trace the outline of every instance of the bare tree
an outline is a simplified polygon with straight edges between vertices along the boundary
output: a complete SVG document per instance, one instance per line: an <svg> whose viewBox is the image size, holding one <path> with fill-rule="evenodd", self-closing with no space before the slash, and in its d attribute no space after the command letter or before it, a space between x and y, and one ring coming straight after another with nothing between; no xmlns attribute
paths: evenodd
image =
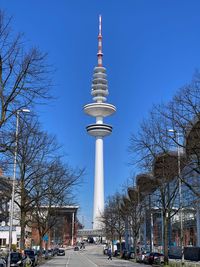
<svg viewBox="0 0 200 267"><path fill-rule="evenodd" d="M185 151L185 166L184 170L181 174L182 183L183 183L190 189L192 193L198 197L200 196L200 185L196 176L200 174L200 133L200 73L196 72L194 76L192 81L188 84L179 89L171 101L164 105L158 105L153 107L167 122L170 128L174 129L174 133L169 136L176 147L179 146L179 149Z"/></svg>
<svg viewBox="0 0 200 267"><path fill-rule="evenodd" d="M5 130L8 127L10 120L17 111L24 108L29 108L35 104L40 102L50 97L49 90L51 85L50 74L50 68L47 63L47 55L35 47L31 48L26 48L26 44L23 37L23 33L15 34L12 28L12 18L7 15L3 10L0 10L0 141L1 145L0 150L3 151L7 149L6 143L4 138Z"/></svg>
<svg viewBox="0 0 200 267"><path fill-rule="evenodd" d="M15 116L19 110L26 108L32 108L37 103L43 103L50 98L49 90L52 85L50 74L53 71L47 62L47 54L42 52L36 47L29 48L22 33L15 34L12 28L12 18L8 16L4 11L0 10L0 111L0 152L2 152L1 160L4 164L8 176L12 176L11 169L14 150L15 135L14 134ZM38 210L40 205L47 206L51 211L51 206L58 204L65 203L70 201L72 188L78 183L79 179L83 173L83 170L75 170L66 164L62 163L60 147L57 143L54 137L41 130L38 122L33 119L29 119L23 120L23 114L20 112L20 120L17 150L17 162L18 170L15 202L20 210L21 236L21 248L24 248L25 227L29 222L31 218L28 214L33 210ZM52 215L51 219L45 218L46 222L52 220Z"/></svg>
<svg viewBox="0 0 200 267"><path fill-rule="evenodd" d="M80 178L84 172L81 170L74 170L68 166L63 164L59 159L54 162L48 164L47 162L46 166L48 170L47 174L42 179L39 186L35 187L35 193L36 197L35 200L36 204L34 208L34 212L32 214L31 223L38 229L40 240L40 247L42 247L42 239L46 233L48 233L58 221L57 214L57 208L65 205L69 205L72 201L72 195L73 187L80 183Z"/></svg>
<svg viewBox="0 0 200 267"><path fill-rule="evenodd" d="M103 222L104 227L104 231L107 239L111 240L112 244L112 250L113 248L113 242L116 236L116 228L115 230L116 217L114 213L113 214L114 208L114 206L112 201L112 197L109 197L106 203L106 205L104 211L104 212L101 217L101 221Z"/></svg>
<svg viewBox="0 0 200 267"><path fill-rule="evenodd" d="M106 205L103 216L102 217L102 223L103 221L105 227L105 231L107 234L107 236L112 238L112 239L112 243L114 240L113 238L116 237L119 239L120 247L120 253L122 249L122 239L124 235L125 228L125 224L123 214L121 210L122 196L118 193L114 194L114 195L109 197L107 202Z"/></svg>
<svg viewBox="0 0 200 267"><path fill-rule="evenodd" d="M127 189L129 194L128 193L129 197L123 197L123 200L124 204L121 209L124 216L127 220L132 233L133 241L133 246L136 256L137 250L137 244L139 236L140 228L141 230L141 225L143 222L144 215L143 217L144 210L143 203L140 198L140 193L137 187L134 188L129 188Z"/></svg>
<svg viewBox="0 0 200 267"><path fill-rule="evenodd" d="M158 207L162 212L164 224L164 247L165 263L169 262L168 261L168 231L170 220L170 218L178 211L173 209L175 201L177 197L178 189L178 179L175 178L178 176L178 163L177 154L173 157L170 153L170 149L171 145L168 130L169 129L168 122L161 114L155 112L155 108L150 114L148 118L142 122L141 126L137 134L131 136L130 150L135 156L135 150L137 155L137 161L140 167L142 166L144 171L153 173L154 178L157 182L156 198ZM173 183L173 186L169 186L170 182Z"/></svg>
<svg viewBox="0 0 200 267"><path fill-rule="evenodd" d="M31 222L32 218L29 213L34 210L35 215L39 215L40 211L39 206L46 206L51 210L52 205L60 205L67 202L68 203L72 196L71 192L73 187L80 181L79 177L83 174L83 170L74 170L69 166L62 163L62 158L59 154L61 153L60 148L56 141L54 136L50 136L41 130L39 124L35 118L31 117L25 120L21 119L19 126L19 131L17 151L17 162L18 170L15 202L20 211L21 239L21 248L24 248L25 227ZM3 154L4 160L8 166L12 163L14 148ZM46 218L46 226L49 219ZM44 217L40 220L44 221Z"/></svg>

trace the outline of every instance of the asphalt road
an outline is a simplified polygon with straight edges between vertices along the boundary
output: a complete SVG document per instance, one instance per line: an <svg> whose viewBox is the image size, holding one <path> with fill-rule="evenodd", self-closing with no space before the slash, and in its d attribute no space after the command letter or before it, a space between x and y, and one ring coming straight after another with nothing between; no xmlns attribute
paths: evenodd
<svg viewBox="0 0 200 267"><path fill-rule="evenodd" d="M69 250L66 250L66 255L64 256L57 256L48 261L44 264L43 263L42 267L93 267L134 267L132 266L139 267L143 267L148 265L145 265L119 259L113 258L112 260L108 260L107 256L102 253L103 249L102 246L99 246L95 245L93 246L87 246L85 250L77 251L73 251L73 249Z"/></svg>

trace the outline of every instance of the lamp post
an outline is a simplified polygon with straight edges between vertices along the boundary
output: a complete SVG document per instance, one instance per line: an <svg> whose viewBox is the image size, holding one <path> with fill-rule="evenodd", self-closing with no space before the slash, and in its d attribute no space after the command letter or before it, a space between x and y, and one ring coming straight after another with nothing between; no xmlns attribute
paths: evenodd
<svg viewBox="0 0 200 267"><path fill-rule="evenodd" d="M13 218L14 207L15 189L16 174L17 156L18 140L19 122L19 117L20 112L30 113L29 112L31 111L27 109L19 109L21 110L17 110L16 115L16 123L15 140L15 146L14 155L13 172L12 190L11 201L10 209L9 224L9 245L8 250L9 248L8 261L8 266L10 266L11 255L12 239Z"/></svg>
<svg viewBox="0 0 200 267"><path fill-rule="evenodd" d="M184 252L183 235L183 220L182 205L183 207L182 198L182 188L181 171L181 166L180 149L180 144L179 146L180 138L180 133L177 131L173 129L170 129L169 132L174 132L177 141L177 145L178 161L178 183L179 195L179 199L180 217L180 231L181 255L181 264L184 265Z"/></svg>

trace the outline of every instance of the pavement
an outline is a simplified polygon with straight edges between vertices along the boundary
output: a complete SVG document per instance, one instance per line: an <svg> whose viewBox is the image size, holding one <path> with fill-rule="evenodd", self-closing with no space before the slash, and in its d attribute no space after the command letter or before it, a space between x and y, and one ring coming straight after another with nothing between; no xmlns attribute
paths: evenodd
<svg viewBox="0 0 200 267"><path fill-rule="evenodd" d="M103 255L103 249L102 245L89 245L83 250L78 251L74 251L73 248L69 249L66 250L65 256L56 256L41 265L41 267L95 267L134 267L132 266L139 267L147 267L147 265L141 264L136 263L125 260L115 258L115 257L110 260L109 261L107 255Z"/></svg>

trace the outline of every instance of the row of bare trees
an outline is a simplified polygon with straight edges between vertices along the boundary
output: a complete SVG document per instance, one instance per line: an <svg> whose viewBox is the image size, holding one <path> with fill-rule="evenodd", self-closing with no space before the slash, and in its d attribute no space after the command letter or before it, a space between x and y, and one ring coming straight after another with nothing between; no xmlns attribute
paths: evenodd
<svg viewBox="0 0 200 267"><path fill-rule="evenodd" d="M21 232L21 248L24 248L26 226L35 225L39 232L41 242L43 237L55 223L56 216L54 207L69 204L73 202L73 188L79 183L84 171L83 169L76 168L71 168L65 161L61 146L57 142L55 136L52 136L43 130L34 112L34 108L36 104L46 104L48 99L52 99L50 92L52 85L51 77L53 73L52 67L48 63L47 54L41 52L39 48L29 48L22 33L16 34L12 28L12 22L13 18L8 16L3 10L0 10L0 153L0 166L5 175L12 178L13 160L16 146L15 145L16 138L15 133L17 112L25 108L31 109L31 113L28 115L22 112L19 113L19 130L17 138L17 170L16 181L15 204L18 208L14 215L20 220ZM10 189L6 192L1 190L2 196L8 195L8 199L11 194Z"/></svg>
<svg viewBox="0 0 200 267"><path fill-rule="evenodd" d="M108 240L111 240L112 244L112 248L114 248L113 244L114 240L118 240L119 244L120 252L122 252L122 241L124 241L128 228L132 234L133 242L133 246L136 252L138 238L141 224L142 224L142 212L144 207L141 204L139 197L139 192L135 189L131 198L127 198L122 194L116 193L108 198L105 207L104 213L101 218L102 222L105 227L105 233ZM126 246L127 248L127 243Z"/></svg>
<svg viewBox="0 0 200 267"><path fill-rule="evenodd" d="M121 218L124 222L123 211L126 211L129 217L132 213L136 213L130 220L134 226L129 225L133 228L131 233L135 233L134 238L138 238L138 231L137 227L140 220L140 215L136 211L144 202L143 200L150 195L154 201L153 206L158 208L162 215L164 230L163 234L164 246L165 263L168 264L168 254L169 236L168 231L171 218L179 211L180 205L191 205L191 203L180 203L179 199L180 188L186 188L187 194L191 195L192 203L199 203L200 189L199 175L200 173L200 73L196 72L192 81L187 85L179 89L171 101L153 106L147 118L142 121L137 131L131 135L129 149L131 157L131 163L138 168L140 173L144 173L147 177L140 182L138 189L139 195L143 195L139 202L137 198L129 199L129 203L126 203L122 209ZM106 213L110 206L110 201L106 206L103 218L105 225L107 225L107 218ZM136 219L137 223L133 224ZM148 183L148 191L146 188Z"/></svg>

